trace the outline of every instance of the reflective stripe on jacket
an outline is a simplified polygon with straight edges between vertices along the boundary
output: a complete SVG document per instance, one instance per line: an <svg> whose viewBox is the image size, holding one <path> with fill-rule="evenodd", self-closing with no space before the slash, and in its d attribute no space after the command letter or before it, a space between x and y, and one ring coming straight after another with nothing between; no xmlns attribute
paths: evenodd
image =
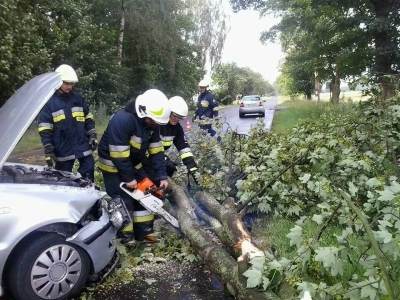
<svg viewBox="0 0 400 300"><path fill-rule="evenodd" d="M195 114L195 118L198 117L199 119L212 118L218 115L218 112L214 109L219 105L217 101L215 100L213 95L210 91L206 90L205 92L201 93L198 97L197 104L197 108Z"/></svg>
<svg viewBox="0 0 400 300"><path fill-rule="evenodd" d="M160 126L160 136L165 150L169 149L173 143L178 151L183 163L184 163L189 170L197 166L194 159L193 154L187 141L186 140L182 126L180 124L172 125L169 123L166 125Z"/></svg>
<svg viewBox="0 0 400 300"><path fill-rule="evenodd" d="M89 135L96 132L93 116L89 111L89 107L82 97L78 93L72 92L65 94L57 90L40 112L38 116L38 129L43 145L49 144L53 145L56 158L59 161L65 161L93 154L89 144Z"/></svg>

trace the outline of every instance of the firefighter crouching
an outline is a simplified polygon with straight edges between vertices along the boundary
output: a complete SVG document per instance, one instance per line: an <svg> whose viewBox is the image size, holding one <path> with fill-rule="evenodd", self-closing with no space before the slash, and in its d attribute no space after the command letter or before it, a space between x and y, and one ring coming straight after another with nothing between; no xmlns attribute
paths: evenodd
<svg viewBox="0 0 400 300"><path fill-rule="evenodd" d="M192 175L197 184L199 184L201 180L193 154L187 141L182 127L179 122L181 120L188 116L188 107L184 99L179 96L175 96L169 99L169 104L171 112L168 124L160 126L160 135L165 151L169 149L173 144L179 152L179 155L182 161L187 168L190 175ZM167 173L170 178L176 170L176 166L166 155Z"/></svg>
<svg viewBox="0 0 400 300"><path fill-rule="evenodd" d="M99 144L99 168L102 172L106 191L110 197L120 196L124 201L128 209L133 215L133 223L125 227L122 231L126 242L134 238L139 241L155 242L157 239L153 230L154 215L120 189L120 183L125 182L127 187L132 190L143 184L151 186L153 182L161 188L167 188L168 184L165 163L164 151L159 134L160 124L167 124L170 115L170 111L167 97L160 91L156 89L150 89L140 95L123 109L116 112L111 118Z"/></svg>

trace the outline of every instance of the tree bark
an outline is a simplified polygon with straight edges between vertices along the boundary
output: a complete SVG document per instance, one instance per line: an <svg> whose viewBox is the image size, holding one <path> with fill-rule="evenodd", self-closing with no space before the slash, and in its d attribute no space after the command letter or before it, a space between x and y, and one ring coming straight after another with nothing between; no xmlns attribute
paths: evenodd
<svg viewBox="0 0 400 300"><path fill-rule="evenodd" d="M333 103L337 103L339 102L340 90L340 76L338 68L336 66L336 69L332 83L332 96L331 100Z"/></svg>
<svg viewBox="0 0 400 300"><path fill-rule="evenodd" d="M315 93L317 97L317 102L320 102L320 96L322 85L321 86L321 81L317 73L316 72L315 81Z"/></svg>
<svg viewBox="0 0 400 300"><path fill-rule="evenodd" d="M170 199L174 200L177 207L176 214L178 218L181 230L213 273L220 277L225 284L230 293L238 299L267 299L267 296L263 293L253 289L247 289L241 277L238 264L235 260L225 249L222 244L214 242L213 237L203 229L197 222L194 213L194 208L183 189L171 180L169 180L170 192Z"/></svg>
<svg viewBox="0 0 400 300"><path fill-rule="evenodd" d="M234 202L232 198L228 198L225 202L223 206L219 204L217 200L205 192L197 192L194 198L201 203L209 212L223 224L224 229L228 236L230 242L229 246L234 249L235 256L238 256L238 261L243 261L247 262L254 257L260 256L264 256L264 253L253 244L249 233L242 222L240 217L236 212Z"/></svg>
<svg viewBox="0 0 400 300"><path fill-rule="evenodd" d="M387 77L395 73L391 65L395 63L395 51L396 47L391 32L397 32L389 20L389 15L398 5L398 1L388 0L376 0L372 2L375 12L375 29L373 33L375 45L375 72L382 89L382 98L385 99L392 97L396 93L392 79Z"/></svg>
<svg viewBox="0 0 400 300"><path fill-rule="evenodd" d="M120 65L122 64L123 46L124 37L125 27L125 11L124 0L121 0L121 15L120 26L118 42L118 65Z"/></svg>

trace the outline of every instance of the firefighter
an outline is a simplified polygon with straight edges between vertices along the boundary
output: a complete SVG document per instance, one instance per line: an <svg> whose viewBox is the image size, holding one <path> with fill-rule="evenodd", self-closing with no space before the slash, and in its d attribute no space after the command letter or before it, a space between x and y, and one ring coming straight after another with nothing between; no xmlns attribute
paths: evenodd
<svg viewBox="0 0 400 300"><path fill-rule="evenodd" d="M216 131L212 127L212 122L211 122L213 118L218 116L217 106L219 105L213 94L208 90L209 82L203 79L198 83L200 93L197 100L197 108L194 116L194 120L198 118L201 122L198 126L212 136L216 136Z"/></svg>
<svg viewBox="0 0 400 300"><path fill-rule="evenodd" d="M188 116L188 107L184 99L179 96L175 96L169 99L169 105L171 112L168 124L161 126L160 131L161 139L164 147L164 151L168 150L173 144L179 152L180 158L187 168L190 175L192 175L197 184L200 182L200 174L198 171L197 165L195 161L189 145L187 141L182 127L179 122L181 120ZM167 175L171 177L176 170L176 166L166 155Z"/></svg>
<svg viewBox="0 0 400 300"><path fill-rule="evenodd" d="M168 186L165 162L164 151L159 134L160 124L167 124L170 114L168 99L162 92L156 89L150 89L145 92L129 103L125 108L118 111L112 116L100 141L98 150L99 158L98 168L102 171L106 191L110 197L122 197L128 209L133 215L133 223L123 229L123 241L129 242L135 239L139 241L156 242L157 238L153 230L154 215L128 196L125 192L120 189L120 183L125 182L127 187L132 190L137 188L139 184L143 188L150 187L154 183L165 190ZM146 167L144 162L150 162Z"/></svg>
<svg viewBox="0 0 400 300"><path fill-rule="evenodd" d="M44 149L45 157L46 161L49 166L59 170L71 172L76 159L80 162L78 171L82 176L94 181L94 161L92 153L97 147L97 137L93 115L89 110L89 106L81 96L73 90L74 85L78 82L77 74L71 66L62 63L55 71L60 77L62 81L61 87L56 91L43 108L39 114L38 119L38 129Z"/></svg>

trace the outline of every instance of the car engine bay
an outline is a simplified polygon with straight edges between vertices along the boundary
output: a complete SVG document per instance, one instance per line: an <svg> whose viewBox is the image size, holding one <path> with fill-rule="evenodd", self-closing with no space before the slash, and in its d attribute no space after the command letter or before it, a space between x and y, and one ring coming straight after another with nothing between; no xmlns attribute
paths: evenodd
<svg viewBox="0 0 400 300"><path fill-rule="evenodd" d="M10 183L33 184L62 185L60 186L87 187L93 183L89 180L81 177L72 173L49 168L35 167L16 164L17 165L6 164L0 171L0 183Z"/></svg>

